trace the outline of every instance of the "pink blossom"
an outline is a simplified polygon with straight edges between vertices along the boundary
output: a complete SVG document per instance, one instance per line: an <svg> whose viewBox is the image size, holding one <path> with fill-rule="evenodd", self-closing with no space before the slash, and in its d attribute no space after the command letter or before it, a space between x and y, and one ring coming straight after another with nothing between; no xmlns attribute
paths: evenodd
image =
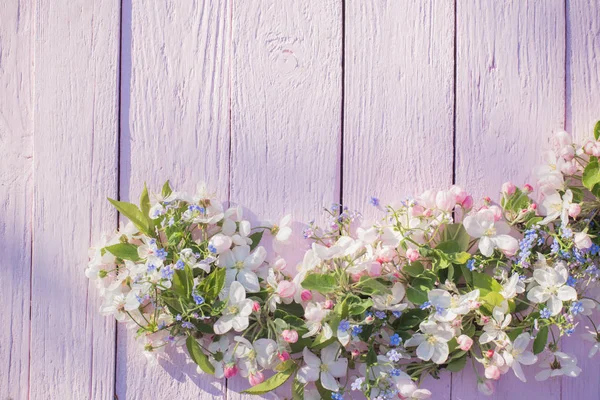
<svg viewBox="0 0 600 400"><path fill-rule="evenodd" d="M265 378L261 371L254 371L249 374L248 379L251 386L255 386L263 382Z"/></svg>
<svg viewBox="0 0 600 400"><path fill-rule="evenodd" d="M282 332L282 336L283 340L289 343L296 343L298 340L298 332L294 330L289 330L287 329Z"/></svg>
<svg viewBox="0 0 600 400"><path fill-rule="evenodd" d="M287 298L285 299L293 298L296 289L294 283L292 282L283 280L278 283L277 290L277 294L282 298Z"/></svg>
<svg viewBox="0 0 600 400"><path fill-rule="evenodd" d="M499 207L495 205L493 205L488 208L492 211L493 211L494 215L494 221L497 222L501 220L502 218L502 209Z"/></svg>
<svg viewBox="0 0 600 400"><path fill-rule="evenodd" d="M334 305L333 301L329 299L328 298L325 302L323 307L328 310L333 309Z"/></svg>
<svg viewBox="0 0 600 400"><path fill-rule="evenodd" d="M277 258L273 264L273 268L278 271L282 271L286 268L287 264L285 260L281 257L277 257Z"/></svg>
<svg viewBox="0 0 600 400"><path fill-rule="evenodd" d="M465 210L468 210L472 208L474 203L473 198L471 195L467 195L461 205Z"/></svg>
<svg viewBox="0 0 600 400"><path fill-rule="evenodd" d="M569 204L568 212L569 216L573 218L577 218L581 211L581 206L578 204L571 204L570 206Z"/></svg>
<svg viewBox="0 0 600 400"><path fill-rule="evenodd" d="M441 210L446 211L451 211L456 204L456 196L450 191L439 191L436 196L436 207Z"/></svg>
<svg viewBox="0 0 600 400"><path fill-rule="evenodd" d="M304 301L308 301L312 300L312 295L311 291L304 289L301 293L301 300Z"/></svg>
<svg viewBox="0 0 600 400"><path fill-rule="evenodd" d="M419 251L415 249L410 248L406 251L406 255L409 261L412 262L416 261L419 257L420 256Z"/></svg>
<svg viewBox="0 0 600 400"><path fill-rule="evenodd" d="M509 196L513 195L516 191L516 187L512 182L508 181L508 182L503 183L501 191L508 196Z"/></svg>
<svg viewBox="0 0 600 400"><path fill-rule="evenodd" d="M573 143L573 141L570 134L565 131L560 131L555 134L554 138L554 143L555 147L560 149L564 147L569 146Z"/></svg>
<svg viewBox="0 0 600 400"><path fill-rule="evenodd" d="M450 191L455 197L455 203L460 205L462 206L468 196L468 193L462 188L458 186L455 185L451 187Z"/></svg>
<svg viewBox="0 0 600 400"><path fill-rule="evenodd" d="M469 351L473 344L473 339L468 336L463 334L458 337L457 340L459 347L462 351Z"/></svg>
<svg viewBox="0 0 600 400"><path fill-rule="evenodd" d="M489 379L495 380L499 379L501 374L500 370L497 366L493 365L492 365L485 368L485 377Z"/></svg>
<svg viewBox="0 0 600 400"><path fill-rule="evenodd" d="M279 352L277 356L283 362L284 362L290 359L291 357L289 353L285 351L281 351L283 352Z"/></svg>
<svg viewBox="0 0 600 400"><path fill-rule="evenodd" d="M595 147L595 143L591 141L587 141L583 147L585 154L589 155L593 155L594 147Z"/></svg>
<svg viewBox="0 0 600 400"><path fill-rule="evenodd" d="M576 247L581 250L588 249L592 246L592 242L590 236L585 232L579 232L574 235L574 242Z"/></svg>
<svg viewBox="0 0 600 400"><path fill-rule="evenodd" d="M533 192L533 187L529 184L525 184L523 188L526 193L530 193Z"/></svg>
<svg viewBox="0 0 600 400"><path fill-rule="evenodd" d="M253 304L253 308L252 308L254 312L259 312L261 307L260 308L260 303L256 301Z"/></svg>
<svg viewBox="0 0 600 400"><path fill-rule="evenodd" d="M224 368L224 374L225 378L231 378L237 375L238 371L238 366L237 368L236 364L232 363L233 364L227 364Z"/></svg>
<svg viewBox="0 0 600 400"><path fill-rule="evenodd" d="M570 161L564 162L560 168L562 173L566 175L571 175L575 174L578 170L578 168L577 164L574 159Z"/></svg>
<svg viewBox="0 0 600 400"><path fill-rule="evenodd" d="M368 271L369 276L374 277L380 276L381 275L382 267L380 262L375 261L370 264L369 273Z"/></svg>

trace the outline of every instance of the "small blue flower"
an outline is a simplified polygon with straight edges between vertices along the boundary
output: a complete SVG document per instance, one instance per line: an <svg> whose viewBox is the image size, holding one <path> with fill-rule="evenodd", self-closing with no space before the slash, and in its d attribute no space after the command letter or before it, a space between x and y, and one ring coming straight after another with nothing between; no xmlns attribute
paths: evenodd
<svg viewBox="0 0 600 400"><path fill-rule="evenodd" d="M331 396L332 400L344 400L342 394L341 394L337 392L333 392Z"/></svg>
<svg viewBox="0 0 600 400"><path fill-rule="evenodd" d="M345 331L347 331L348 330L350 326L348 321L344 319L345 320L340 321L339 325L338 326L338 330Z"/></svg>
<svg viewBox="0 0 600 400"><path fill-rule="evenodd" d="M582 302L580 301L576 301L578 302L573 302L573 303L570 310L573 315L577 315L583 312L584 311L584 307Z"/></svg>
<svg viewBox="0 0 600 400"><path fill-rule="evenodd" d="M178 260L175 265L175 269L179 270L183 270L185 266L185 264L182 260Z"/></svg>
<svg viewBox="0 0 600 400"><path fill-rule="evenodd" d="M575 332L575 328L573 327L574 328L570 328L565 331L567 335L571 335Z"/></svg>
<svg viewBox="0 0 600 400"><path fill-rule="evenodd" d="M183 328L190 329L194 328L194 326L191 322L187 321L186 321L181 324Z"/></svg>
<svg viewBox="0 0 600 400"><path fill-rule="evenodd" d="M438 314L442 314L445 310L445 308L438 306L436 306L436 313Z"/></svg>
<svg viewBox="0 0 600 400"><path fill-rule="evenodd" d="M161 275L163 279L171 280L173 277L175 271L174 270L171 265L166 265L168 266L164 266L161 270Z"/></svg>
<svg viewBox="0 0 600 400"><path fill-rule="evenodd" d="M216 254L217 250L215 246L211 244L209 244L208 247L208 249L211 253Z"/></svg>
<svg viewBox="0 0 600 400"><path fill-rule="evenodd" d="M390 337L390 345L393 346L398 346L402 342L402 338L397 334L395 334Z"/></svg>
<svg viewBox="0 0 600 400"><path fill-rule="evenodd" d="M153 264L149 264L147 268L148 272L153 272L157 267Z"/></svg>
<svg viewBox="0 0 600 400"><path fill-rule="evenodd" d="M402 312L400 311L394 311L391 313L395 316L393 317L399 318L402 314Z"/></svg>
<svg viewBox="0 0 600 400"><path fill-rule="evenodd" d="M178 321L181 321L182 319L182 317L179 313L176 317L177 322Z"/></svg>
<svg viewBox="0 0 600 400"><path fill-rule="evenodd" d="M395 377L397 377L401 375L401 370L397 369L392 369L390 372L391 375Z"/></svg>
<svg viewBox="0 0 600 400"><path fill-rule="evenodd" d="M160 259L164 261L166 258L168 254L166 250L164 249L157 249L155 253L156 256Z"/></svg>
<svg viewBox="0 0 600 400"><path fill-rule="evenodd" d="M577 279L571 276L569 276L566 283L569 286L574 287L577 281Z"/></svg>
<svg viewBox="0 0 600 400"><path fill-rule="evenodd" d="M429 309L432 306L430 302L428 301L427 301L423 303L420 307L421 310Z"/></svg>
<svg viewBox="0 0 600 400"><path fill-rule="evenodd" d="M369 201L369 202L372 206L377 207L381 204L380 203L379 199L375 197L371 197Z"/></svg>
<svg viewBox="0 0 600 400"><path fill-rule="evenodd" d="M475 265L475 259L472 258L467 261L467 268L471 271L475 270L476 266Z"/></svg>
<svg viewBox="0 0 600 400"><path fill-rule="evenodd" d="M363 330L362 326L354 326L352 329L352 335L354 336L358 336Z"/></svg>
<svg viewBox="0 0 600 400"><path fill-rule="evenodd" d="M204 303L205 301L205 299L200 295L196 293L193 293L192 295L194 302L198 305L200 305Z"/></svg>
<svg viewBox="0 0 600 400"><path fill-rule="evenodd" d="M544 319L546 319L550 318L551 314L551 311L549 309L545 308L540 311L540 317Z"/></svg>
<svg viewBox="0 0 600 400"><path fill-rule="evenodd" d="M377 311L376 310L375 315L378 319L385 319L386 317L386 313L383 311Z"/></svg>

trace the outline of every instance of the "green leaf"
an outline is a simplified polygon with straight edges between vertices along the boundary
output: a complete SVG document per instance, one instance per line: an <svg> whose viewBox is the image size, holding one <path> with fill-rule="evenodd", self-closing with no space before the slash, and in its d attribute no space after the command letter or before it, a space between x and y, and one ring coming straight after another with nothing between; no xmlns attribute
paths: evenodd
<svg viewBox="0 0 600 400"><path fill-rule="evenodd" d="M171 189L169 180L167 180L164 184L162 188L161 193L162 197L165 198L169 196L172 192L172 189Z"/></svg>
<svg viewBox="0 0 600 400"><path fill-rule="evenodd" d="M479 288L482 295L485 295L490 292L499 292L502 290L502 286L491 276L483 273L476 272L472 272L473 280L473 285L475 288Z"/></svg>
<svg viewBox="0 0 600 400"><path fill-rule="evenodd" d="M600 136L600 121L599 121L595 124L594 131L594 136L596 140L599 140Z"/></svg>
<svg viewBox="0 0 600 400"><path fill-rule="evenodd" d="M292 399L295 400L303 400L304 398L304 392L305 384L301 383L296 378L293 382L292 387Z"/></svg>
<svg viewBox="0 0 600 400"><path fill-rule="evenodd" d="M539 331L534 340L533 347L533 351L536 355L540 353L545 349L548 339L548 333L549 329L548 326L543 326Z"/></svg>
<svg viewBox="0 0 600 400"><path fill-rule="evenodd" d="M378 360L377 359L377 354L374 348L374 346L371 346L367 354L366 359L367 366L370 366L376 364Z"/></svg>
<svg viewBox="0 0 600 400"><path fill-rule="evenodd" d="M457 223L453 224L447 224L441 236L441 241L455 241L458 245L459 251L466 251L468 248L470 240L470 237L462 223Z"/></svg>
<svg viewBox="0 0 600 400"><path fill-rule="evenodd" d="M215 371L214 366L209 362L208 358L202 350L202 349L196 340L190 335L186 340L186 346L192 360L206 373L213 375Z"/></svg>
<svg viewBox="0 0 600 400"><path fill-rule="evenodd" d="M368 309L373 306L373 302L370 298L365 300L360 301L362 302L350 304L348 308L348 314L352 316L362 315Z"/></svg>
<svg viewBox="0 0 600 400"><path fill-rule="evenodd" d="M424 272L424 268L422 264L422 263L418 261L414 261L414 262L407 264L402 267L402 271L412 277L417 277Z"/></svg>
<svg viewBox="0 0 600 400"><path fill-rule="evenodd" d="M438 244L435 249L440 251L446 254L453 253L457 253L461 251L460 246L457 241L452 240L448 240L450 241L445 241Z"/></svg>
<svg viewBox="0 0 600 400"><path fill-rule="evenodd" d="M369 294L374 295L382 295L391 293L391 290L381 281L377 279L366 276L362 276L357 284L357 288L362 291Z"/></svg>
<svg viewBox="0 0 600 400"><path fill-rule="evenodd" d="M510 339L510 340L514 342L519 335L523 332L523 328L518 328L508 332L507 335Z"/></svg>
<svg viewBox="0 0 600 400"><path fill-rule="evenodd" d="M583 172L582 181L583 185L590 190L593 190L596 185L600 182L600 167L597 161L594 160L589 162L585 168Z"/></svg>
<svg viewBox="0 0 600 400"><path fill-rule="evenodd" d="M322 274L314 273L306 276L301 285L305 289L314 290L322 294L332 293L337 287L336 280L334 276L330 274Z"/></svg>
<svg viewBox="0 0 600 400"><path fill-rule="evenodd" d="M331 399L332 397L332 392L327 389L325 389L322 385L320 381L316 381L315 384L318 392L321 397L321 399Z"/></svg>
<svg viewBox="0 0 600 400"><path fill-rule="evenodd" d="M462 370L465 366L466 364L467 356L465 353L464 355L448 363L446 369L452 372L458 372Z"/></svg>
<svg viewBox="0 0 600 400"><path fill-rule="evenodd" d="M145 217L149 217L150 205L150 201L146 183L144 183L144 188L140 197L140 208L141 212Z"/></svg>
<svg viewBox="0 0 600 400"><path fill-rule="evenodd" d="M124 260L137 261L140 259L137 251L138 247L136 245L127 243L119 243L114 245L108 246L103 249L105 249L116 257L120 258Z"/></svg>
<svg viewBox="0 0 600 400"><path fill-rule="evenodd" d="M258 395L267 393L277 388L282 385L294 374L297 369L297 365L292 360L292 366L286 370L278 373L267 379L261 383L246 390L242 393L253 394Z"/></svg>
<svg viewBox="0 0 600 400"><path fill-rule="evenodd" d="M473 283L473 280L472 271L470 271L466 265L462 265L460 266L462 274L465 278L465 281L470 285L474 284Z"/></svg>
<svg viewBox="0 0 600 400"><path fill-rule="evenodd" d="M150 225L150 221L148 217L143 215L139 208L136 205L126 202L119 201L108 198L109 201L118 211L120 213L127 218L143 233L148 235L152 235Z"/></svg>
<svg viewBox="0 0 600 400"><path fill-rule="evenodd" d="M419 305L425 303L428 299L427 293L421 290L411 287L409 287L406 292L406 296L409 301L415 304Z"/></svg>
<svg viewBox="0 0 600 400"><path fill-rule="evenodd" d="M251 245L250 246L250 251L252 251L259 245L264 233L264 229L263 231L258 231L248 236L252 241Z"/></svg>
<svg viewBox="0 0 600 400"><path fill-rule="evenodd" d="M492 312L494 307L499 306L500 306L503 301L504 301L504 297L500 294L497 292L489 292L484 296L480 298L484 301L484 302L483 306L491 312Z"/></svg>
<svg viewBox="0 0 600 400"><path fill-rule="evenodd" d="M191 296L193 285L193 274L189 266L186 265L183 270L176 270L173 276L172 283L172 290L176 292L179 295L187 299Z"/></svg>
<svg viewBox="0 0 600 400"><path fill-rule="evenodd" d="M460 252L458 253L447 254L449 259L453 264L461 265L464 264L471 258L471 254L470 254L466 252Z"/></svg>
<svg viewBox="0 0 600 400"><path fill-rule="evenodd" d="M201 281L198 285L197 289L204 297L206 301L210 303L216 299L223 288L225 283L226 272L226 268L216 268L210 275Z"/></svg>
<svg viewBox="0 0 600 400"><path fill-rule="evenodd" d="M430 313L426 310L422 310L418 308L414 308L416 309L405 310L398 320L394 321L393 326L395 329L404 331L409 330L419 325L426 317Z"/></svg>

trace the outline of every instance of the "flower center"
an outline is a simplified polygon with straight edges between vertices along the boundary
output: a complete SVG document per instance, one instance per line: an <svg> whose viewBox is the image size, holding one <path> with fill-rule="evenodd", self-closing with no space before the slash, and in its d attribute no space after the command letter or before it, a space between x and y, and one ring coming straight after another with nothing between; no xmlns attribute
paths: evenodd
<svg viewBox="0 0 600 400"><path fill-rule="evenodd" d="M329 368L328 367L326 364L322 363L320 366L320 371L323 372L327 372Z"/></svg>
<svg viewBox="0 0 600 400"><path fill-rule="evenodd" d="M427 335L426 341L431 344L435 344L438 341L436 337L432 335Z"/></svg>
<svg viewBox="0 0 600 400"><path fill-rule="evenodd" d="M228 307L228 313L231 314L237 314L239 312L239 308L236 306L232 306Z"/></svg>
<svg viewBox="0 0 600 400"><path fill-rule="evenodd" d="M551 363L550 366L552 370L557 370L561 368L561 365L559 361L555 358L554 362Z"/></svg>
<svg viewBox="0 0 600 400"><path fill-rule="evenodd" d="M243 261L239 261L235 263L234 268L236 268L239 272L239 270L243 269L244 265Z"/></svg>
<svg viewBox="0 0 600 400"><path fill-rule="evenodd" d="M496 228L493 226L491 226L485 231L484 236L495 236L496 234Z"/></svg>

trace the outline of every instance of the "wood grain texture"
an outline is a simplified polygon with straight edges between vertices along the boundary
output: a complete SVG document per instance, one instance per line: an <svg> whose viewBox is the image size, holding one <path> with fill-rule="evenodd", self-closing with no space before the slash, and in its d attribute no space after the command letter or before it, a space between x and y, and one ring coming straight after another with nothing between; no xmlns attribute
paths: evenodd
<svg viewBox="0 0 600 400"><path fill-rule="evenodd" d="M512 2L482 2L473 0L457 2L456 163L456 182L470 190L477 201L484 194L497 198L502 182L511 180L520 185L526 183L534 166L540 163L541 150L548 147L549 137L563 126L565 107L565 26L564 1ZM533 378L536 368L524 368L529 382L524 384L517 380L511 372L499 381L494 399L513 399L517 391L524 391L529 399L559 399L561 386L559 379L537 384ZM476 376L467 369L453 379L453 398L457 400L478 399L485 396L475 394Z"/></svg>
<svg viewBox="0 0 600 400"><path fill-rule="evenodd" d="M170 179L175 188L194 193L197 181L205 180L221 199L228 196L229 118L230 5L228 1L210 2L174 2L166 0L149 2L135 0L123 2L122 78L120 194L123 199L137 201L145 180L156 193L164 181ZM213 379L206 375L199 375L192 363L186 365L187 355L174 349L156 366L151 366L142 354L130 331L120 326L118 331L117 394L120 399L138 398L143 399L155 398L202 399L224 396L225 388L224 381Z"/></svg>
<svg viewBox="0 0 600 400"><path fill-rule="evenodd" d="M31 288L31 332L30 399L57 399L112 398L114 391L114 322L99 315L98 294L83 273L87 260L87 249L102 231L109 231L116 227L116 215L104 197L117 195L117 93L119 33L119 2L115 0L94 4L81 0L59 7L49 2L37 2L35 10L34 175L33 232L33 262Z"/></svg>
<svg viewBox="0 0 600 400"><path fill-rule="evenodd" d="M321 214L321 207L339 201L339 172L342 90L342 5L340 1L311 0L303 2L267 0L258 2L235 1L233 11L231 199L232 203L241 203L262 219L275 220L290 212L296 221L307 222ZM237 393L249 386L246 380L239 378L228 381L228 399L251 398ZM307 243L298 240L284 256L293 270ZM281 392L284 397L290 397L289 387ZM300 229L297 223L294 228L298 234Z"/></svg>
<svg viewBox="0 0 600 400"><path fill-rule="evenodd" d="M437 1L372 1L351 0L346 2L344 143L343 174L343 204L362 211L366 223L382 217L383 213L367 203L372 195L379 198L382 204L390 204L410 196L415 196L429 188L446 189L452 184L453 152L454 50L454 2L445 0ZM450 373L443 373L441 380L426 379L423 385L433 392L436 399L450 399L451 387Z"/></svg>
<svg viewBox="0 0 600 400"><path fill-rule="evenodd" d="M27 397L29 384L29 339L30 325L29 318L32 220L33 170L33 92L32 53L33 49L32 8L26 1L10 0L0 5L0 13L3 17L0 26L0 148L8 149L0 159L0 232L0 241L4 246L4 256L0 262L0 270L5 283L2 295L3 302L2 323L0 327L0 399L10 398L19 399Z"/></svg>
<svg viewBox="0 0 600 400"><path fill-rule="evenodd" d="M567 20L567 73L566 88L567 92L566 113L566 128L568 132L572 133L575 141L581 143L592 138L594 124L600 119L600 4L596 1L588 1L574 0L566 2ZM591 343L581 340L581 334L593 329L587 320L583 319L572 337L562 341L564 351L575 354L578 359L578 364L583 370L580 376L576 379L564 379L562 384L563 400L578 399L584 398L592 393L600 393L600 382L598 378L598 357L589 358L588 354ZM600 316L597 312L593 317L595 322Z"/></svg>
<svg viewBox="0 0 600 400"><path fill-rule="evenodd" d="M367 219L383 215L367 204L371 196L376 196L385 204L418 194L427 188L448 188L452 182L453 137L452 133L453 123L454 2L449 0L429 1L368 1L351 0L346 2L345 106L344 125L343 200L345 205L362 209Z"/></svg>

